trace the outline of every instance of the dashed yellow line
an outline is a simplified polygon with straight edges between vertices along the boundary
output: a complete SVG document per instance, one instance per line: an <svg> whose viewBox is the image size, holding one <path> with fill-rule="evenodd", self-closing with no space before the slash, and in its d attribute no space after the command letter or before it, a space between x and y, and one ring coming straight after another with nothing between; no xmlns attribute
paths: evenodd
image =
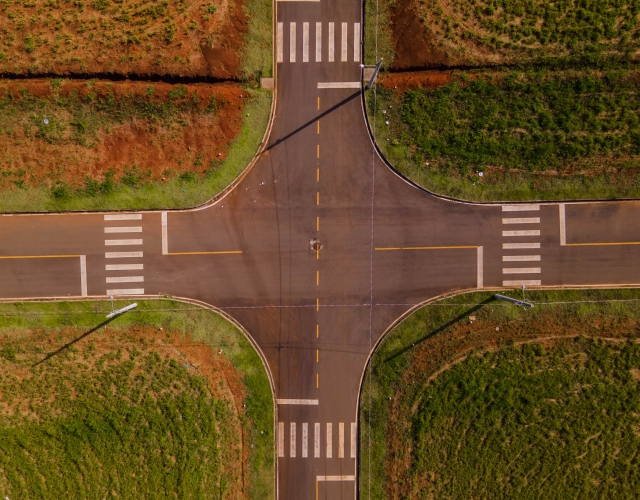
<svg viewBox="0 0 640 500"><path fill-rule="evenodd" d="M320 168L317 168L316 177L316 181L319 182L320 180Z"/></svg>
<svg viewBox="0 0 640 500"><path fill-rule="evenodd" d="M627 245L640 245L640 242L598 242L596 243L568 243L564 246L606 246Z"/></svg>
<svg viewBox="0 0 640 500"><path fill-rule="evenodd" d="M317 148L317 157L319 160L320 156L320 146L318 143Z"/></svg>
<svg viewBox="0 0 640 500"><path fill-rule="evenodd" d="M319 361L319 350L316 349L316 363L320 362Z"/></svg>
<svg viewBox="0 0 640 500"><path fill-rule="evenodd" d="M376 247L375 250L378 251L384 251L415 250L432 250L455 249L475 249L479 247L475 246L436 246L414 247Z"/></svg>
<svg viewBox="0 0 640 500"><path fill-rule="evenodd" d="M171 252L166 255L170 256L175 255L213 255L236 254L242 254L244 251L237 251L213 251L191 252Z"/></svg>
<svg viewBox="0 0 640 500"><path fill-rule="evenodd" d="M320 110L320 97L318 97L317 100L317 109Z"/></svg>
<svg viewBox="0 0 640 500"><path fill-rule="evenodd" d="M82 256L79 254L62 254L58 255L41 255L37 256L33 255L27 256L0 256L0 259L38 259L61 258L78 258Z"/></svg>
<svg viewBox="0 0 640 500"><path fill-rule="evenodd" d="M319 279L320 279L319 277L320 273L318 269L316 272L316 286L319 286Z"/></svg>
<svg viewBox="0 0 640 500"><path fill-rule="evenodd" d="M320 132L320 122L318 119L317 124L317 133L319 136Z"/></svg>
<svg viewBox="0 0 640 500"><path fill-rule="evenodd" d="M318 215L316 218L316 232L319 232L320 224L320 219Z"/></svg>
<svg viewBox="0 0 640 500"><path fill-rule="evenodd" d="M319 338L319 324L317 324L316 327L316 338Z"/></svg>
<svg viewBox="0 0 640 500"><path fill-rule="evenodd" d="M316 311L319 311L319 298L317 298L316 301Z"/></svg>
<svg viewBox="0 0 640 500"><path fill-rule="evenodd" d="M319 375L317 372L316 377L316 388L319 388Z"/></svg>
<svg viewBox="0 0 640 500"><path fill-rule="evenodd" d="M318 191L316 194L316 204L319 205L320 203L320 194Z"/></svg>

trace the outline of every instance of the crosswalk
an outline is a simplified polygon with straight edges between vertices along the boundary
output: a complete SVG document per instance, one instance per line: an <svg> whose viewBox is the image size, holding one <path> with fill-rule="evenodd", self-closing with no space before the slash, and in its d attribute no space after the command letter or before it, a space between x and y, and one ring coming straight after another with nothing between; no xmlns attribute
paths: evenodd
<svg viewBox="0 0 640 500"><path fill-rule="evenodd" d="M133 288L131 284L144 283L144 276L141 272L144 268L143 262L135 262L119 263L118 259L143 259L143 251L132 250L128 248L124 251L105 251L105 258L109 263L105 264L105 270L114 275L106 277L106 285L128 286L125 288L107 288L106 295L144 295L144 287ZM106 236L105 247L140 247L143 243L143 238L132 237L142 232L142 226L128 224L137 224L129 221L142 221L142 214L109 214L104 216L104 221L111 223L103 228ZM138 271L132 276L131 271Z"/></svg>
<svg viewBox="0 0 640 500"><path fill-rule="evenodd" d="M502 220L503 228L502 234L503 240L502 249L509 252L503 252L502 260L503 264L502 272L503 276L503 286L541 285L541 279L533 279L542 273L540 249L541 245L539 241L532 241L510 242L512 238L527 240L539 240L541 233L539 228L540 218L536 213L540 211L540 205L536 204L502 206L503 216Z"/></svg>
<svg viewBox="0 0 640 500"><path fill-rule="evenodd" d="M337 436L334 440L334 423L330 422L325 424L304 422L299 425L295 422L278 422L278 441L277 445L279 458L348 458L356 458L357 448L357 430L355 421L346 427L344 422L337 423ZM348 444L348 450L344 447ZM350 436L346 435L347 430Z"/></svg>
<svg viewBox="0 0 640 500"><path fill-rule="evenodd" d="M310 62L310 54L315 53L314 62L323 62L323 53L327 62L336 62L336 56L340 62L355 62L360 63L361 57L360 23L351 23L343 22L339 23L331 22L326 23L318 22L313 23L307 22L301 22L302 28L301 33L296 22L277 22L277 63L297 63L298 59L298 53L299 41L302 45L302 63ZM285 30L288 35L289 43L285 45ZM336 41L338 45L338 51L336 51ZM314 32L312 36L311 32L312 26ZM313 50L310 43L314 44ZM288 54L284 53L288 48Z"/></svg>

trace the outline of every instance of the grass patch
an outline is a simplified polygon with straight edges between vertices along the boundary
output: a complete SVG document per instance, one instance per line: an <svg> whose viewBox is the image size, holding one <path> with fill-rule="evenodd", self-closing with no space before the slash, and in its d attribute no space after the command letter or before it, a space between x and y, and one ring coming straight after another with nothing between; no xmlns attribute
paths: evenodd
<svg viewBox="0 0 640 500"><path fill-rule="evenodd" d="M255 81L259 83L260 78L273 76L273 36L272 13L272 2L265 0L247 0L245 8L248 19L248 29L242 54L243 65L242 70L242 79Z"/></svg>
<svg viewBox="0 0 640 500"><path fill-rule="evenodd" d="M1 181L5 190L0 198L0 211L130 210L191 207L205 202L227 187L247 166L257 151L268 123L272 97L269 92L232 86L216 97L215 91L202 100L185 86L170 86L163 100L153 93L153 86L149 86L148 95L131 95L115 96L110 92L93 93L85 88L67 96L55 96L45 99L26 95L18 100L5 97L4 107L0 106L0 123L8 144L16 151L27 148L33 158L33 147L55 152L58 156L48 163L48 159L20 162L20 156L5 155ZM206 148L190 147L182 140L191 126L203 131ZM105 156L121 153L128 143L130 162L106 162ZM98 173L91 176L86 175L86 157L93 162ZM157 155L169 156L166 162L159 161ZM239 134L227 137L236 126ZM140 155L145 149L154 154ZM20 138L11 137L20 130ZM57 160L66 164L52 164Z"/></svg>
<svg viewBox="0 0 640 500"><path fill-rule="evenodd" d="M261 360L244 335L222 317L210 311L167 300L138 302L138 309L120 317L41 365L31 366L73 338L100 324L112 306L107 302L33 303L0 304L0 364L4 365L0 409L2 448L0 486L8 497L102 498L109 496L128 498L154 497L199 498L208 495L274 499L273 404L269 382ZM237 373L236 389L244 393L246 409L239 410L219 395L229 390L232 373ZM242 429L240 433L229 423L234 415ZM208 352L213 362L197 363ZM213 365L214 369L204 374L205 367ZM249 466L240 463L247 457Z"/></svg>
<svg viewBox="0 0 640 500"><path fill-rule="evenodd" d="M361 441L360 497L369 499L439 497L478 498L522 496L526 498L579 496L633 498L639 479L635 471L635 450L638 445L638 375L640 367L640 348L636 341L640 332L640 290L595 290L587 291L529 291L526 297L537 305L528 310L490 301L491 293L464 294L420 309L391 332L375 352L365 377L360 411Z"/></svg>
<svg viewBox="0 0 640 500"><path fill-rule="evenodd" d="M640 101L637 91L639 73L634 70L597 72L541 70L537 72L455 72L451 83L437 89L415 89L401 92L379 87L376 126L378 143L389 160L406 176L430 190L454 197L480 201L494 200L615 198L640 196L640 123L637 117ZM369 95L369 114L373 114L373 101Z"/></svg>

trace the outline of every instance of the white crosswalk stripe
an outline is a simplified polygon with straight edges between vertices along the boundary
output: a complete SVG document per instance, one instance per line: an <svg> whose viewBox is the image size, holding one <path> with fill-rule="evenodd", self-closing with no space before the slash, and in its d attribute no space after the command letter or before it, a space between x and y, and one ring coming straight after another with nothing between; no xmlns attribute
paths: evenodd
<svg viewBox="0 0 640 500"><path fill-rule="evenodd" d="M122 225L122 221L138 221L142 220L142 214L111 214L103 216L105 221L117 221L121 224L117 226L104 226L104 234L131 233L143 233L142 226L133 226ZM107 276L105 280L106 284L144 283L144 276L139 274L134 276L118 275L120 276ZM105 271L141 271L144 267L142 263L128 263L124 264L105 264ZM143 244L143 238L135 239L105 239L105 246L138 246ZM122 258L130 259L143 257L143 251L123 251L121 252L105 252L105 259ZM122 288L120 289L106 289L106 295L144 295L144 288Z"/></svg>
<svg viewBox="0 0 640 500"><path fill-rule="evenodd" d="M540 262L542 259L540 254L532 254L528 251L518 255L517 251L536 249L541 249L540 242L525 242L507 243L502 243L502 249L510 251L508 255L502 255L502 262L517 263L536 262ZM541 223L541 217L502 217L502 225L520 225L525 224L527 228ZM503 230L502 233L503 238L520 238L541 237L541 229L524 229L522 230ZM502 267L502 275L533 275L542 273L542 267ZM504 205L500 208L502 212L540 212L540 204L523 204L521 205ZM506 279L501 282L503 286L515 287L541 285L541 280L525 277L522 279Z"/></svg>
<svg viewBox="0 0 640 500"><path fill-rule="evenodd" d="M310 423L301 421L301 426L296 422L278 422L277 431L277 457L282 458L330 458L343 459L348 458L355 459L357 454L357 424L353 422L346 426L344 422L337 422L337 456L334 458L334 451L333 432L334 426L332 422L327 422L325 428L325 435L322 437L322 424L317 422L313 423L313 455L310 454L310 440L309 431ZM322 444L324 441L324 449Z"/></svg>
<svg viewBox="0 0 640 500"><path fill-rule="evenodd" d="M361 63L361 26L359 22L354 23L342 22L330 22L326 23L318 22L313 23L306 21L302 23L302 32L298 31L296 22L289 22L288 43L285 38L285 23L278 21L276 29L276 57L277 63L293 63L300 62L297 55L299 36L302 49L302 56L301 63L310 62L310 54L315 51L315 62L323 62L323 42L326 46L327 62L336 62L336 41L338 45L340 62L350 62L350 45L353 57L352 62ZM311 27L315 23L315 38L311 34ZM336 24L339 24L339 33L336 33ZM326 37L322 35L325 29ZM285 55L288 50L288 59ZM315 43L314 47L310 46Z"/></svg>

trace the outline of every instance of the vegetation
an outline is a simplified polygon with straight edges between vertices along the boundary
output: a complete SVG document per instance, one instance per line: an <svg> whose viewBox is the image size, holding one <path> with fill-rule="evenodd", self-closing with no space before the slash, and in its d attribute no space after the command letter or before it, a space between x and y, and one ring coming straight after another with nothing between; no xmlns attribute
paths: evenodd
<svg viewBox="0 0 640 500"><path fill-rule="evenodd" d="M174 2L151 0L32 0L28 1L6 0L0 4L0 71L4 73L34 74L49 73L64 75L71 73L166 74L200 76L213 76L220 78L254 77L258 73L270 73L270 61L266 61L271 51L271 40L262 36L263 30L271 28L271 9L265 9L265 0L247 0L245 13L243 3L205 0L179 0ZM265 52L262 56L245 60L240 56L246 43L251 44L251 52ZM247 26L247 14L259 14Z"/></svg>
<svg viewBox="0 0 640 500"><path fill-rule="evenodd" d="M503 0L457 0L446 2L439 0L427 0L418 4L419 15L425 24L429 38L446 52L452 61L477 65L492 63L506 63L547 60L558 57L574 57L600 55L619 55L625 57L635 53L640 47L640 35L638 21L640 7L635 0L600 0L596 2L580 0L569 0L558 2L546 0L531 0L524 2L514 2Z"/></svg>
<svg viewBox="0 0 640 500"><path fill-rule="evenodd" d="M431 190L452 196L478 200L558 199L640 197L640 123L637 116L640 104L637 88L640 74L635 70L606 71L601 73L580 71L542 71L498 72L494 71L456 72L451 83L436 89L412 89L403 93L392 90L378 89L377 123L378 141L386 155L402 173ZM371 114L374 103L369 98Z"/></svg>
<svg viewBox="0 0 640 500"><path fill-rule="evenodd" d="M0 304L0 362L3 374L0 378L0 463L0 489L4 498L28 498L204 498L274 498L273 405L269 382L259 357L243 334L216 313L167 300L138 302L138 309L109 322L102 323L111 306L108 302L36 303Z"/></svg>
<svg viewBox="0 0 640 500"><path fill-rule="evenodd" d="M524 310L506 303L495 303L487 293L467 294L423 307L392 331L378 348L365 375L361 406L361 498L399 498L588 497L635 498L640 480L637 474L638 419L640 400L637 396L640 373L640 293L636 290L569 291L527 292L527 299L535 301L536 308Z"/></svg>
<svg viewBox="0 0 640 500"><path fill-rule="evenodd" d="M236 85L175 86L164 84L147 85L61 82L54 80L52 88L12 91L7 89L0 101L0 145L5 153L0 164L0 188L5 191L0 199L0 211L25 211L166 208L190 207L205 202L230 184L252 159L259 146L269 119L271 95L265 91L243 89Z"/></svg>

